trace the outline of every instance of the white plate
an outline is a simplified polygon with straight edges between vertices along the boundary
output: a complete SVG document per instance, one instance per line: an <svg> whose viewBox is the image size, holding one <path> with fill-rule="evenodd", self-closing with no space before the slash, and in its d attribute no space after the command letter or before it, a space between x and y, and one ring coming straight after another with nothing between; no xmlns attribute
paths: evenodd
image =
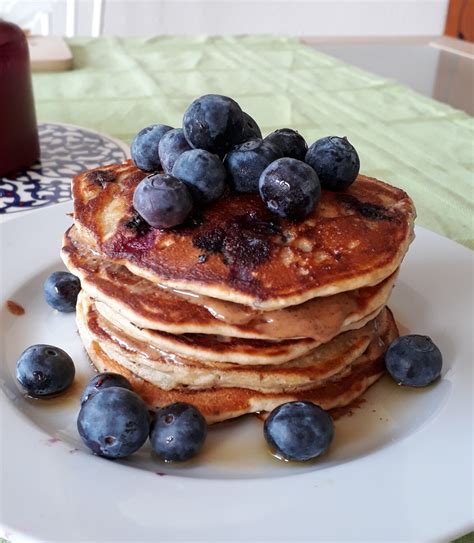
<svg viewBox="0 0 474 543"><path fill-rule="evenodd" d="M168 540L233 541L343 540L348 541L404 541L447 540L472 529L472 316L472 252L421 227L405 261L390 304L404 331L430 334L444 354L443 380L425 390L402 390L387 378L368 391L366 403L352 414L336 421L336 437L328 454L311 465L287 465L272 458L264 447L261 421L252 417L212 428L203 455L187 466L165 465L152 458L148 445L127 461L109 461L89 454L78 437L75 424L80 389L92 373L76 333L73 315L57 314L42 300L42 283L51 271L63 268L58 255L62 233L70 223L68 203L22 215L1 225L1 329L2 344L0 410L2 421L1 466L2 470L1 535L16 541L164 541ZM15 361L24 348L36 342L56 344L70 353L77 365L77 383L64 399L30 400L21 393L14 379ZM4 307L8 298L25 306L26 315L12 316Z"/></svg>

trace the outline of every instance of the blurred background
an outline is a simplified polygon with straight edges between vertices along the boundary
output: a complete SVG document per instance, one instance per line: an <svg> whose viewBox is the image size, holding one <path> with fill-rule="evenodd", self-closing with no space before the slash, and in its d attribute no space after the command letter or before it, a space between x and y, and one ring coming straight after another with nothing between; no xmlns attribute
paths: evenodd
<svg viewBox="0 0 474 543"><path fill-rule="evenodd" d="M443 34L449 5L448 0L263 0L256 1L242 0L1 0L1 15L21 24L36 33L68 36L97 34L131 36L146 36L168 34L191 35L202 34L282 33L286 35L331 37L406 36L437 36ZM457 0L452 3L452 8L461 11L459 33L469 34L468 21L472 15L472 2L465 0Z"/></svg>
<svg viewBox="0 0 474 543"><path fill-rule="evenodd" d="M295 36L318 50L379 75L395 79L421 93L473 114L474 66L474 0L176 0L0 0L0 17L15 22L35 35L65 37L88 36L135 36L144 37L174 35L180 36L211 35L270 34Z"/></svg>

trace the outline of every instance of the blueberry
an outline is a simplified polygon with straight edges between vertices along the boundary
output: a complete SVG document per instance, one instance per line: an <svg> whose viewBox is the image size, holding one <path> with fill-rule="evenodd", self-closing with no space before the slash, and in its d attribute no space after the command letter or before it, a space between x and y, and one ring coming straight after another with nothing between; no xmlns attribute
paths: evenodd
<svg viewBox="0 0 474 543"><path fill-rule="evenodd" d="M170 175L162 174L154 174L143 179L136 187L133 198L133 205L135 209L147 223L156 228L169 228L182 223L187 217L191 211L193 206L191 195L185 184Z"/></svg>
<svg viewBox="0 0 474 543"><path fill-rule="evenodd" d="M262 138L262 134L260 129L258 125L254 119L247 113L243 111L243 119L244 123L243 125L242 142L248 141L249 139Z"/></svg>
<svg viewBox="0 0 474 543"><path fill-rule="evenodd" d="M174 129L167 132L161 139L158 146L161 165L163 170L166 174L171 175L174 164L179 156L184 152L190 150L191 148L185 137L182 129Z"/></svg>
<svg viewBox="0 0 474 543"><path fill-rule="evenodd" d="M262 172L259 182L260 195L268 209L279 216L295 221L303 220L307 215L313 211L320 198L321 188L317 174L308 164L292 158L281 158L272 163Z"/></svg>
<svg viewBox="0 0 474 543"><path fill-rule="evenodd" d="M160 458L167 461L184 461L189 459L196 455L201 449L207 436L207 425L205 420L201 413L192 405L182 402L177 402L161 408L156 413L156 418L151 428L150 437L151 444L153 449Z"/></svg>
<svg viewBox="0 0 474 543"><path fill-rule="evenodd" d="M81 289L80 280L74 275L68 272L58 271L51 274L46 280L43 286L44 297L46 301L52 308L62 312L75 312L77 297Z"/></svg>
<svg viewBox="0 0 474 543"><path fill-rule="evenodd" d="M132 388L128 380L123 376L121 374L108 372L96 374L88 383L83 392L80 401L82 405L85 402L99 391L105 388L116 387L122 387L131 390Z"/></svg>
<svg viewBox="0 0 474 543"><path fill-rule="evenodd" d="M135 393L125 388L119 387L102 388L81 406L77 422L77 428L82 439L87 446L94 454L110 458L122 458L128 456L138 450L145 442L149 434L150 420L147 408L142 399Z"/></svg>
<svg viewBox="0 0 474 543"><path fill-rule="evenodd" d="M406 335L398 338L392 342L385 354L385 364L389 373L398 384L416 387L422 387L430 384L440 376L442 367L442 355L439 349L433 342L430 337L421 335Z"/></svg>
<svg viewBox="0 0 474 543"><path fill-rule="evenodd" d="M284 128L275 131L268 135L264 140L270 142L279 147L282 153L283 157L289 157L304 161L308 148L306 141L297 131L289 128Z"/></svg>
<svg viewBox="0 0 474 543"><path fill-rule="evenodd" d="M20 384L30 396L37 397L45 397L57 394L67 389L73 382L75 375L75 366L70 356L63 350L55 346L43 344L37 344L29 347L22 353L17 362L16 367L16 378Z"/></svg>
<svg viewBox="0 0 474 543"><path fill-rule="evenodd" d="M193 149L180 155L174 165L172 173L174 177L185 183L191 193L194 201L200 203L208 203L217 200L224 192L226 176L226 171L222 162L218 156L202 149Z"/></svg>
<svg viewBox="0 0 474 543"><path fill-rule="evenodd" d="M231 148L242 141L244 122L243 112L238 104L233 99L221 95L209 94L201 97L192 102L186 111L183 118L183 128L187 140L193 148L205 149L222 157Z"/></svg>
<svg viewBox="0 0 474 543"><path fill-rule="evenodd" d="M330 136L318 140L311 145L306 154L305 160L317 173L321 183L322 188L335 191L346 189L356 180L360 167L359 157L355 149L345 137Z"/></svg>
<svg viewBox="0 0 474 543"><path fill-rule="evenodd" d="M169 125L155 124L146 127L139 132L134 138L131 145L131 156L136 166L142 170L149 172L160 170L161 166L158 149L160 140L164 134L173 129Z"/></svg>
<svg viewBox="0 0 474 543"><path fill-rule="evenodd" d="M281 153L279 149L269 142L256 138L234 147L227 155L224 162L226 168L229 175L229 179L235 190L239 192L257 192L259 178L264 169L272 162L281 157Z"/></svg>
<svg viewBox="0 0 474 543"><path fill-rule="evenodd" d="M334 428L331 416L318 406L309 402L294 401L280 405L271 412L264 424L264 436L267 442L276 455L287 460L306 461L318 457L329 448L334 435Z"/></svg>

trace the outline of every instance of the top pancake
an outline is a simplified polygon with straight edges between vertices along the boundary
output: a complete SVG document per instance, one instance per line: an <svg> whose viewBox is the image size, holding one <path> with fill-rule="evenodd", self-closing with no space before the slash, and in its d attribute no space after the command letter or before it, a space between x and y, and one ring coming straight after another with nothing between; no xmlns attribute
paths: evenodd
<svg viewBox="0 0 474 543"><path fill-rule="evenodd" d="M223 198L197 213L183 225L167 230L150 228L133 209L132 200L135 187L146 175L129 161L119 165L112 165L85 172L73 179L74 219L82 239L96 251L108 259L126 266L131 272L165 286L267 310L276 309L298 304L315 297L330 295L379 283L397 269L413 237L414 206L405 192L372 178L361 176L347 190L340 192L322 191L321 201L314 211L300 224L278 218L267 210L258 194L237 194L229 191Z"/></svg>

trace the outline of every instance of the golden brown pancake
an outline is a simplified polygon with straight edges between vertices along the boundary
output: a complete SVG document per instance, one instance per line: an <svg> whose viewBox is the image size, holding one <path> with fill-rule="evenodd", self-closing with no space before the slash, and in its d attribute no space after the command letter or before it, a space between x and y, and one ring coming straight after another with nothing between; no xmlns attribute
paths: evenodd
<svg viewBox="0 0 474 543"><path fill-rule="evenodd" d="M351 331L341 334L328 343L322 345L307 355L288 363L275 366L248 366L192 359L165 352L143 343L124 333L102 317L95 309L93 302L83 296L77 314L78 325L82 335L86 334L92 337L106 354L121 365L162 389L178 388L184 386L195 389L218 387L242 387L265 392L279 392L310 388L347 370L356 359L365 352L371 342L377 342L380 335L384 334L391 324L388 313L385 309L379 316L359 330Z"/></svg>
<svg viewBox="0 0 474 543"><path fill-rule="evenodd" d="M132 200L135 187L146 176L129 161L119 165L107 166L83 173L73 179L74 217L81 239L101 257L123 265L135 274L169 287L267 310L271 310L299 304L317 296L325 296L378 284L396 271L413 237L414 206L406 193L382 182L362 175L345 191L335 192L323 190L320 203L304 221L296 224L276 217L267 210L258 194L237 194L229 192L218 201L199 211L184 224L169 230L150 229L133 209Z"/></svg>
<svg viewBox="0 0 474 543"><path fill-rule="evenodd" d="M131 383L133 388L152 409L178 401L188 402L196 406L203 414L209 424L237 417L244 414L271 410L279 405L288 401L298 400L311 401L326 410L346 406L364 393L366 389L380 378L384 372L383 355L388 345L397 337L398 333L393 317L389 311L389 325L386 331L377 342L372 342L366 352L353 363L349 372L345 372L342 378L327 381L308 390L292 392L272 393L264 393L248 389L235 387L195 390L183 388L166 391L141 378L135 373L125 368L107 355L96 341L79 327L84 345L92 361L98 370L117 372L125 376Z"/></svg>
<svg viewBox="0 0 474 543"><path fill-rule="evenodd" d="M162 350L187 357L209 361L224 362L248 365L271 365L284 363L306 354L318 347L321 343L311 339L266 340L242 338L205 334L170 334L156 330L143 329L136 326L101 302L96 301L95 306L100 315L133 338ZM377 316L384 307L380 307L375 311L356 323L352 323L350 329L360 328Z"/></svg>
<svg viewBox="0 0 474 543"><path fill-rule="evenodd" d="M396 278L396 272L377 285L324 297L318 297L299 305L273 311L263 311L239 304L159 287L154 283L131 273L126 267L100 258L82 244L75 227L71 227L65 234L61 255L68 269L81 280L82 287L89 296L104 304L138 327L158 330L172 334L206 334L257 339L290 339L309 337L320 343L328 341L343 330L347 330L386 303Z"/></svg>
<svg viewBox="0 0 474 543"><path fill-rule="evenodd" d="M166 231L149 227L132 207L135 186L146 176L129 161L85 172L73 179L74 225L64 236L62 256L69 269L80 277L83 290L78 298L77 317L78 330L91 359L99 371L116 371L126 376L151 408L182 400L196 405L210 423L260 411L268 411L289 400L308 400L328 410L350 404L384 373L383 354L398 333L391 313L385 306L400 264L413 237L414 206L405 192L372 178L361 176L344 192L323 191L319 205L303 222L293 223L268 212L258 194L235 194L229 190L219 201L195 212L184 224Z"/></svg>

